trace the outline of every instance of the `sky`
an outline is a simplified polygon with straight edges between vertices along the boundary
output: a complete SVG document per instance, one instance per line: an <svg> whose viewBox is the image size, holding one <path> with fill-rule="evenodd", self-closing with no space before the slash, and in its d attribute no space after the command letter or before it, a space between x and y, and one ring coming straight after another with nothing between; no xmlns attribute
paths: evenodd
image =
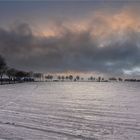
<svg viewBox="0 0 140 140"><path fill-rule="evenodd" d="M0 0L0 54L6 59L8 66L28 71L42 72L47 73L47 72L62 73L68 72L83 73L96 73L120 75L124 74L133 75L140 75L140 5L140 1L136 0L64 0L28 0L24 1L20 0L8 0L4 1Z"/></svg>

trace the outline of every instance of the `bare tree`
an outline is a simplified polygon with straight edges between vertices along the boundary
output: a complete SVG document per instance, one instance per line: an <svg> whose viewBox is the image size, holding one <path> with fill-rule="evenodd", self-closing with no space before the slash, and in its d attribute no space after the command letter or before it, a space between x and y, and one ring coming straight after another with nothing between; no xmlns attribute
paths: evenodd
<svg viewBox="0 0 140 140"><path fill-rule="evenodd" d="M76 77L76 81L78 81L80 78L81 77L77 75Z"/></svg>
<svg viewBox="0 0 140 140"><path fill-rule="evenodd" d="M61 80L61 76L59 75L58 77L57 75L57 79L60 81Z"/></svg>
<svg viewBox="0 0 140 140"><path fill-rule="evenodd" d="M41 82L43 75L42 73L35 73L33 74L34 78L40 79Z"/></svg>
<svg viewBox="0 0 140 140"><path fill-rule="evenodd" d="M72 81L73 80L73 76L71 75L69 75L69 79Z"/></svg>
<svg viewBox="0 0 140 140"><path fill-rule="evenodd" d="M9 78L9 85L11 80L12 82L12 79L15 83L15 79L17 71L18 70L16 70L13 68L8 68L6 72L6 74Z"/></svg>
<svg viewBox="0 0 140 140"><path fill-rule="evenodd" d="M3 76L6 71L7 67L6 63L3 57L0 55L0 75L1 85L3 81Z"/></svg>

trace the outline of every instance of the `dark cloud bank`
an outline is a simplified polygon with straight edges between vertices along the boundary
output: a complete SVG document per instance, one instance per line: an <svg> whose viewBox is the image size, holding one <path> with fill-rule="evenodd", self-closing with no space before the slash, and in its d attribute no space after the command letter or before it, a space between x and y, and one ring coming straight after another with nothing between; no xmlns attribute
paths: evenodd
<svg viewBox="0 0 140 140"><path fill-rule="evenodd" d="M136 32L132 30L126 31L127 38L122 41L112 41L107 45L103 47L99 47L98 37L91 36L90 28L86 30L79 32L74 32L68 28L64 28L60 36L47 37L39 36L35 36L32 31L28 24L20 24L7 30L0 28L0 52L5 58L10 66L26 70L40 71L47 72L56 72L75 71L90 72L95 71L93 72L111 73L120 74L124 72L124 70L131 70L136 67L140 67L140 46L139 42L140 38L140 33Z"/></svg>

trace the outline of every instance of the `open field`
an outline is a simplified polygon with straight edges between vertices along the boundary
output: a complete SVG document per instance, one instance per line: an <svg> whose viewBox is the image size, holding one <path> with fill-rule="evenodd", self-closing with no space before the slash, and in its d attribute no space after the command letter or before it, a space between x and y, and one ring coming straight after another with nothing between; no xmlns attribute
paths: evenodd
<svg viewBox="0 0 140 140"><path fill-rule="evenodd" d="M140 140L140 83L109 83L75 82L54 82L44 83L46 82L39 83L35 83L28 83L5 85L0 85L0 139L9 140Z"/></svg>

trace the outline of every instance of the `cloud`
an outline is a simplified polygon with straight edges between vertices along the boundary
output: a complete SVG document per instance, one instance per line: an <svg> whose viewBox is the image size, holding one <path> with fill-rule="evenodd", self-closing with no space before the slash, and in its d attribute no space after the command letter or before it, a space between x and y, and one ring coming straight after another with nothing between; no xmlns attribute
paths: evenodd
<svg viewBox="0 0 140 140"><path fill-rule="evenodd" d="M67 71L94 72L108 73L121 74L126 71L130 71L136 68L140 67L139 59L140 53L140 27L139 20L137 13L136 14L132 8L127 8L127 10L123 10L112 14L110 14L103 12L97 12L89 16L89 19L85 21L84 19L78 22L68 22L64 20L60 22L56 21L52 21L53 24L45 30L45 35L35 33L29 24L25 23L16 24L8 29L7 30L2 28L0 30L0 53L5 57L7 61L10 66L22 69L28 70L48 72L63 72Z"/></svg>

